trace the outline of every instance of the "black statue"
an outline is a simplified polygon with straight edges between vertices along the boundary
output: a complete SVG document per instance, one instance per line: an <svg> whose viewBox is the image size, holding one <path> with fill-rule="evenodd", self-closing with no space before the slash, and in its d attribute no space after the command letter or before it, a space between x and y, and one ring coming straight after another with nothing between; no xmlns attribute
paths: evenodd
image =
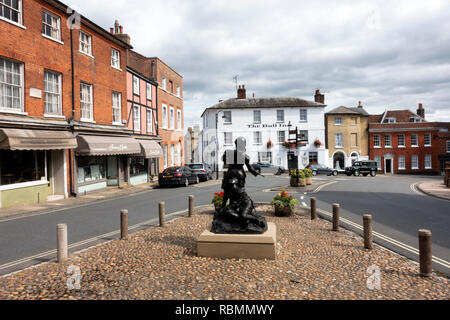
<svg viewBox="0 0 450 320"><path fill-rule="evenodd" d="M222 185L222 189L224 189L224 196L222 206L216 209L212 226L211 232L222 234L259 234L264 233L267 229L267 223L264 217L257 213L252 200L245 191L245 184L246 174L244 168L244 163L250 172L255 176L260 174L251 166L249 156L245 154L246 142L242 136L235 140L236 150L226 150L222 159L225 165L229 168L224 174Z"/></svg>

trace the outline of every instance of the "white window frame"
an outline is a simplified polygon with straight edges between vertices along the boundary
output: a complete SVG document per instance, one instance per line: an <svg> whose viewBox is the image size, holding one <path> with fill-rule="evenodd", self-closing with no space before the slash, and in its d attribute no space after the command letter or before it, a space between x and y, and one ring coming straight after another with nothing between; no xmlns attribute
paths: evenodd
<svg viewBox="0 0 450 320"><path fill-rule="evenodd" d="M146 129L147 133L152 133L153 131L153 110L151 109L147 109L146 112Z"/></svg>
<svg viewBox="0 0 450 320"><path fill-rule="evenodd" d="M24 113L24 64L13 60L4 58L0 56L0 74L0 111L5 112L20 113ZM18 90L18 94L17 98L19 99L19 108L13 108L14 103L13 100L14 95L10 96L11 100L11 107L6 107L6 87L11 87L11 93L14 89ZM6 62L10 62L12 64L11 67L12 78L14 81L14 77L18 77L20 84L15 84L13 80L11 84L6 82ZM14 70L18 67L19 69L19 74Z"/></svg>
<svg viewBox="0 0 450 320"><path fill-rule="evenodd" d="M412 155L411 158L411 168L412 170L416 170L419 169L419 159L418 155ZM415 163L416 161L416 165Z"/></svg>
<svg viewBox="0 0 450 320"><path fill-rule="evenodd" d="M170 158L171 162L170 162L172 167L173 166L175 165L175 146L176 145L172 144L170 146L170 154L171 152Z"/></svg>
<svg viewBox="0 0 450 320"><path fill-rule="evenodd" d="M177 110L177 130L181 130L182 128L182 121L181 121L182 119L181 110Z"/></svg>
<svg viewBox="0 0 450 320"><path fill-rule="evenodd" d="M259 123L257 124L261 123L261 118L262 120L261 114L261 110L253 110L253 123ZM259 119L258 121L256 115L259 114Z"/></svg>
<svg viewBox="0 0 450 320"><path fill-rule="evenodd" d="M381 148L381 144L380 135L374 135L373 138L373 142L374 148Z"/></svg>
<svg viewBox="0 0 450 320"><path fill-rule="evenodd" d="M121 58L120 51L114 48L111 48L111 66L116 69L122 71L121 68Z"/></svg>
<svg viewBox="0 0 450 320"><path fill-rule="evenodd" d="M430 147L432 145L431 142L431 137L432 139L431 133L428 133L424 134L424 146L426 147ZM429 137L429 142L427 145L427 137Z"/></svg>
<svg viewBox="0 0 450 320"><path fill-rule="evenodd" d="M232 124L232 112L230 111L224 111L223 114L224 124Z"/></svg>
<svg viewBox="0 0 450 320"><path fill-rule="evenodd" d="M175 112L173 107L170 107L169 114L169 125L171 130L174 130L175 128Z"/></svg>
<svg viewBox="0 0 450 320"><path fill-rule="evenodd" d="M146 99L151 101L152 99L152 85L150 83L146 83Z"/></svg>
<svg viewBox="0 0 450 320"><path fill-rule="evenodd" d="M449 153L450 153L450 140L447 140L446 143L446 152Z"/></svg>
<svg viewBox="0 0 450 320"><path fill-rule="evenodd" d="M164 162L163 160L164 164L164 168L167 168L168 166L168 146L167 144L163 144L163 152Z"/></svg>
<svg viewBox="0 0 450 320"><path fill-rule="evenodd" d="M233 144L233 133L231 132L224 132L224 146L232 146Z"/></svg>
<svg viewBox="0 0 450 320"><path fill-rule="evenodd" d="M47 38L61 42L61 18L58 16L44 9L42 9L42 11L43 15L50 16L52 20L52 25L49 25L47 21L44 21L42 16L42 35ZM46 30L45 26L47 26L51 28L53 32L52 31L52 35L50 35L46 34ZM54 31L56 31L56 37L52 36ZM56 26L53 25L53 23L56 23Z"/></svg>
<svg viewBox="0 0 450 320"><path fill-rule="evenodd" d="M133 130L136 131L140 131L141 129L141 106L136 104L133 104L132 109L133 107Z"/></svg>
<svg viewBox="0 0 450 320"><path fill-rule="evenodd" d="M255 131L253 134L253 143L256 145L262 145L262 132L260 131Z"/></svg>
<svg viewBox="0 0 450 320"><path fill-rule="evenodd" d="M404 134L400 134L396 137L398 137L398 147L400 148L404 148L405 146L405 140L406 138ZM403 143L401 145L400 142L400 137L404 137L401 139L403 139Z"/></svg>
<svg viewBox="0 0 450 320"><path fill-rule="evenodd" d="M411 147L418 147L418 134L411 134ZM414 136L416 141L415 140L415 145L413 142L413 136Z"/></svg>
<svg viewBox="0 0 450 320"><path fill-rule="evenodd" d="M342 124L342 117L336 117L335 116L334 121L335 126L341 126Z"/></svg>
<svg viewBox="0 0 450 320"><path fill-rule="evenodd" d="M432 169L432 155L430 154L426 154L424 157L424 168L427 169Z"/></svg>
<svg viewBox="0 0 450 320"><path fill-rule="evenodd" d="M176 89L176 93L177 97L180 97L181 95L181 89L179 85L177 85Z"/></svg>
<svg viewBox="0 0 450 320"><path fill-rule="evenodd" d="M61 85L62 81L61 80L62 76L60 73L49 70L44 70L44 113L50 115L62 115L62 90ZM50 112L47 107L48 103L47 98L49 96L57 96L57 111L55 112ZM47 79L49 74L50 74L57 77L57 85L58 91L48 91L49 89L47 85L49 83Z"/></svg>
<svg viewBox="0 0 450 320"><path fill-rule="evenodd" d="M0 19L13 24L19 26L23 27L23 15L22 4L22 0L18 0L18 9L13 8L10 6L5 5L7 4L1 3L0 6ZM18 16L18 20L17 22L11 19L5 17L3 13L4 12L2 8L7 7L11 10L17 12Z"/></svg>
<svg viewBox="0 0 450 320"><path fill-rule="evenodd" d="M133 75L133 94L136 95L140 95L140 81L139 77L138 77L135 75Z"/></svg>
<svg viewBox="0 0 450 320"><path fill-rule="evenodd" d="M277 123L281 123L285 122L285 114L284 110L282 110L278 109L277 111L276 109L276 117ZM281 121L279 115L283 115L280 117L282 118Z"/></svg>
<svg viewBox="0 0 450 320"><path fill-rule="evenodd" d="M308 109L300 109L299 113L300 115L300 122L307 122L308 120ZM302 116L302 112L304 113Z"/></svg>
<svg viewBox="0 0 450 320"><path fill-rule="evenodd" d="M387 148L392 148L392 135L384 135L384 147ZM387 144L387 141L389 141L389 144ZM389 138L388 140L386 139Z"/></svg>
<svg viewBox="0 0 450 320"><path fill-rule="evenodd" d="M285 142L286 140L286 131L282 130L278 131L277 132L277 140L279 144L281 144ZM280 139L281 137L280 133L281 134L282 132L282 138L284 139Z"/></svg>
<svg viewBox="0 0 450 320"><path fill-rule="evenodd" d="M79 52L83 54L87 55L92 58L93 58L92 49L92 36L89 34L81 30L80 29L79 36ZM86 39L86 42L83 38L83 35ZM83 49L84 46L86 49L86 51L84 50Z"/></svg>
<svg viewBox="0 0 450 320"><path fill-rule="evenodd" d="M399 155L398 158L398 170L406 170L406 164L405 155Z"/></svg>
<svg viewBox="0 0 450 320"><path fill-rule="evenodd" d="M167 129L168 127L168 110L167 105L163 104L162 105L162 121L163 123L162 128Z"/></svg>
<svg viewBox="0 0 450 320"><path fill-rule="evenodd" d="M122 125L121 120L122 122L122 94L119 92L113 91L112 94L112 123L115 125Z"/></svg>
<svg viewBox="0 0 450 320"><path fill-rule="evenodd" d="M167 82L165 77L162 77L162 82L161 86L163 90L166 90L166 82Z"/></svg>
<svg viewBox="0 0 450 320"><path fill-rule="evenodd" d="M94 121L93 108L93 85L88 83L82 82L80 84L80 99L81 117L81 121L89 122L93 122ZM89 111L90 117L85 117L86 114L83 114L83 110L85 110L85 106L86 106L90 109L85 111ZM83 93L83 88L88 89L88 95L89 100L84 99L86 98L85 93Z"/></svg>
<svg viewBox="0 0 450 320"><path fill-rule="evenodd" d="M336 133L335 136L335 148L342 148L343 146L343 137L342 133Z"/></svg>

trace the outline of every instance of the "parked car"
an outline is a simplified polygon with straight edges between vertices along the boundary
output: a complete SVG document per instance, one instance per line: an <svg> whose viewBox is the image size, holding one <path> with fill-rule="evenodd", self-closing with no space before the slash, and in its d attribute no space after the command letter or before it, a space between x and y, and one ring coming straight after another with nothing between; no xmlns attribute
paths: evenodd
<svg viewBox="0 0 450 320"><path fill-rule="evenodd" d="M259 173L261 173L261 169L264 168L271 168L273 167L271 163L265 162L256 162L251 164L254 169Z"/></svg>
<svg viewBox="0 0 450 320"><path fill-rule="evenodd" d="M163 172L159 174L158 179L159 186L162 187L169 185L183 185L187 187L190 184L195 184L199 183L199 179L198 175L194 173L189 167L185 166L176 166L174 167L170 167L164 170Z"/></svg>
<svg viewBox="0 0 450 320"><path fill-rule="evenodd" d="M349 176L353 175L355 176L359 176L361 175L366 176L370 174L373 178L374 177L376 176L377 168L378 168L377 163L376 161L355 161L351 167L346 167L345 170L346 175Z"/></svg>
<svg viewBox="0 0 450 320"><path fill-rule="evenodd" d="M311 170L314 176L318 174L324 174L336 176L338 175L338 171L335 169L330 168L322 164L308 164L306 167L306 168Z"/></svg>
<svg viewBox="0 0 450 320"><path fill-rule="evenodd" d="M193 172L193 173L198 175L201 182L202 181L207 181L211 179L213 179L213 171L211 167L209 165L205 164L189 164L189 169L190 167Z"/></svg>

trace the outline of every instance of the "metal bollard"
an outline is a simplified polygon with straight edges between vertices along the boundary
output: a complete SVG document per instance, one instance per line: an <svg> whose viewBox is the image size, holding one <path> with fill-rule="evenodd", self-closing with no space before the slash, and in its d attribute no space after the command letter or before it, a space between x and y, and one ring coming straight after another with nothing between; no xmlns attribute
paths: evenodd
<svg viewBox="0 0 450 320"><path fill-rule="evenodd" d="M333 224L333 231L339 231L339 227L340 211L340 205L335 203L334 205L333 203L333 220L332 218Z"/></svg>
<svg viewBox="0 0 450 320"><path fill-rule="evenodd" d="M128 210L124 209L120 212L121 230L121 239L126 239L128 236Z"/></svg>
<svg viewBox="0 0 450 320"><path fill-rule="evenodd" d="M317 214L316 203L316 199L317 198L314 197L310 198L311 216L311 220L313 220L317 219Z"/></svg>
<svg viewBox="0 0 450 320"><path fill-rule="evenodd" d="M367 214L363 216L363 224L364 244L364 248L367 249L371 250L373 248L372 235L372 215Z"/></svg>
<svg viewBox="0 0 450 320"><path fill-rule="evenodd" d="M195 197L192 195L190 195L189 198L189 210L188 214L190 218L191 217L194 215L194 201Z"/></svg>
<svg viewBox="0 0 450 320"><path fill-rule="evenodd" d="M60 264L61 263L66 261L68 257L68 252L67 231L67 225L65 224L58 224L57 227L57 260Z"/></svg>
<svg viewBox="0 0 450 320"><path fill-rule="evenodd" d="M159 221L160 227L164 227L165 225L165 202L160 202L159 205Z"/></svg>
<svg viewBox="0 0 450 320"><path fill-rule="evenodd" d="M432 235L430 230L422 229L418 230L419 240L419 252L420 272L420 276L425 277L430 277L432 273L432 244L431 237Z"/></svg>

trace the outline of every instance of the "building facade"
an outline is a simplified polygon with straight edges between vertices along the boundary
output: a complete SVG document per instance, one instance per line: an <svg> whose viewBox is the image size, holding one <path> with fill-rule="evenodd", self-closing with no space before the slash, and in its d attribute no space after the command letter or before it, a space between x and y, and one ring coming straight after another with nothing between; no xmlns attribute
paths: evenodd
<svg viewBox="0 0 450 320"><path fill-rule="evenodd" d="M317 90L314 102L296 98L247 98L245 86L239 86L237 98L228 99L206 109L202 115L203 125L202 138L203 144L202 149L203 161L219 171L223 170L222 156L226 149L234 149L234 140L240 136L246 139L247 154L250 156L251 162L267 162L273 165L288 168L288 152L293 154L299 168L303 168L309 163L327 163L327 151L325 147L324 108L325 110L324 97ZM296 148L288 148L287 143L289 139L289 131L297 128L304 146ZM314 141L319 141L320 145L315 146Z"/></svg>
<svg viewBox="0 0 450 320"><path fill-rule="evenodd" d="M325 114L326 138L326 146L329 151L329 164L335 169L340 170L344 170L346 166L351 166L355 160L369 160L368 128L369 115L359 102L359 106L355 108L351 108L343 106L336 108Z"/></svg>
<svg viewBox="0 0 450 320"><path fill-rule="evenodd" d="M185 149L185 164L202 163L202 148L201 133L199 125L194 125L194 128L189 127L187 132L184 137Z"/></svg>

